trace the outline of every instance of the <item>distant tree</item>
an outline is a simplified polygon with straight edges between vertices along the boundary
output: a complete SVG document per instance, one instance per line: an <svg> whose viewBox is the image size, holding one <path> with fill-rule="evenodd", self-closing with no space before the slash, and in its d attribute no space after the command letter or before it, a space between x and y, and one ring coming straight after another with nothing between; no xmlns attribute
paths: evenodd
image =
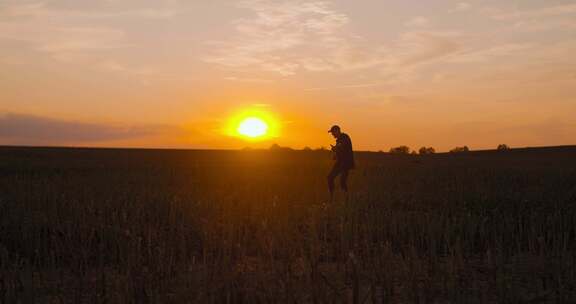
<svg viewBox="0 0 576 304"><path fill-rule="evenodd" d="M510 149L508 145L504 144L500 144L499 146L498 144L497 150L500 151L505 151Z"/></svg>
<svg viewBox="0 0 576 304"><path fill-rule="evenodd" d="M315 149L315 151L328 151L326 147L322 146L320 147Z"/></svg>
<svg viewBox="0 0 576 304"><path fill-rule="evenodd" d="M418 155L418 154L415 150L411 151L410 155L411 154L412 155Z"/></svg>
<svg viewBox="0 0 576 304"><path fill-rule="evenodd" d="M407 146L403 146L405 145L401 146L400 146L392 148L389 151L389 153L394 154L403 154L408 155L410 152L410 148Z"/></svg>
<svg viewBox="0 0 576 304"><path fill-rule="evenodd" d="M312 149L310 147L306 146L303 148L303 151L312 151Z"/></svg>
<svg viewBox="0 0 576 304"><path fill-rule="evenodd" d="M275 143L271 145L269 149L271 151L286 151L293 150L292 148L288 147L283 147Z"/></svg>
<svg viewBox="0 0 576 304"><path fill-rule="evenodd" d="M421 147L419 150L419 154L422 155L436 154L435 153L435 149L432 147Z"/></svg>
<svg viewBox="0 0 576 304"><path fill-rule="evenodd" d="M468 147L466 146L462 146L464 147L456 147L451 150L450 149L450 153L461 153L468 152L470 151Z"/></svg>

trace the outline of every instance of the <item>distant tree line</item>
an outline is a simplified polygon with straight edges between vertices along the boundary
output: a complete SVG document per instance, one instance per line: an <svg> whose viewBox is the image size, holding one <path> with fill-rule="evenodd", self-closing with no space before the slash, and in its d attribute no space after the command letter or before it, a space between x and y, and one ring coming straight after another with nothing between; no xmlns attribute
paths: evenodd
<svg viewBox="0 0 576 304"><path fill-rule="evenodd" d="M411 150L408 146L402 145L403 146L394 147L389 150L389 153L394 154L407 155L411 154L412 155L418 155L416 154L422 155L426 155L435 154L436 152L434 148L432 147L421 147L418 151L414 150Z"/></svg>
<svg viewBox="0 0 576 304"><path fill-rule="evenodd" d="M428 147L422 146L418 151L412 150L406 145L402 145L400 146L394 147L389 150L389 154L404 155L428 155L435 154L436 150L432 147ZM451 153L465 153L470 151L469 147L465 145L466 146L458 146L448 151ZM497 151L506 151L511 150L509 146L505 144L501 144L497 146ZM383 152L382 150L378 152Z"/></svg>
<svg viewBox="0 0 576 304"><path fill-rule="evenodd" d="M292 151L293 149L289 147L285 147L281 146L278 144L275 143L271 145L269 149L271 151Z"/></svg>
<svg viewBox="0 0 576 304"><path fill-rule="evenodd" d="M389 150L389 153L394 154L402 154L406 155L410 154L410 149L408 146L404 146L404 145L402 146L394 147Z"/></svg>
<svg viewBox="0 0 576 304"><path fill-rule="evenodd" d="M429 147L423 146L416 150L411 150L411 148L405 145L394 147L389 149L389 154L402 155L431 155L436 153L436 151L433 147ZM280 146L279 144L273 143L269 148L270 151L291 151L295 149L288 147ZM464 146L455 147L448 152L450 153L465 153L470 151L468 146L464 145ZM322 146L317 148L312 148L306 145L301 151L329 151L326 147ZM496 149L498 151L507 151L511 149L508 145L504 144L499 144ZM247 147L242 150L253 150ZM377 152L382 153L385 151L380 150Z"/></svg>
<svg viewBox="0 0 576 304"><path fill-rule="evenodd" d="M467 147L469 146L464 146L460 147L456 147L450 150L449 152L452 153L463 153L468 152L471 150Z"/></svg>
<svg viewBox="0 0 576 304"><path fill-rule="evenodd" d="M435 154L436 151L435 150L433 147L421 147L419 150L419 154L422 155L426 155Z"/></svg>

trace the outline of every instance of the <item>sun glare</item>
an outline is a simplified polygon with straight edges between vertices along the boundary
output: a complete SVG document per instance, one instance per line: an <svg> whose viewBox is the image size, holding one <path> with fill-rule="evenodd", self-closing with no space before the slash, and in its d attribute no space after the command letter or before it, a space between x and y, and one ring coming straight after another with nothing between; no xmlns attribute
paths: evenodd
<svg viewBox="0 0 576 304"><path fill-rule="evenodd" d="M250 117L241 121L236 131L241 135L246 136L251 138L255 138L263 136L267 134L268 128L268 124L261 119L255 117Z"/></svg>
<svg viewBox="0 0 576 304"><path fill-rule="evenodd" d="M242 138L248 141L265 141L279 136L280 132L280 120L272 113L267 109L259 107L253 107L237 111L230 116L225 126L224 134L229 136Z"/></svg>

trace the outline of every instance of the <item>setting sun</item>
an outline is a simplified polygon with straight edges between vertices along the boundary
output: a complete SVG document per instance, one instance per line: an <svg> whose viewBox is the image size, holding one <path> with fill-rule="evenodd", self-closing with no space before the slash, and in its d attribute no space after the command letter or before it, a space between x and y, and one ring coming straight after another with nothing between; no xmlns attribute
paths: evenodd
<svg viewBox="0 0 576 304"><path fill-rule="evenodd" d="M276 115L272 113L271 109L267 107L259 105L254 105L232 112L224 127L224 134L228 135L228 136L240 138L249 141L264 141L279 137L280 133L280 119Z"/></svg>
<svg viewBox="0 0 576 304"><path fill-rule="evenodd" d="M266 122L259 118L255 117L250 117L243 120L239 125L237 131L240 134L251 138L255 138L260 137L266 135L268 130L268 126Z"/></svg>

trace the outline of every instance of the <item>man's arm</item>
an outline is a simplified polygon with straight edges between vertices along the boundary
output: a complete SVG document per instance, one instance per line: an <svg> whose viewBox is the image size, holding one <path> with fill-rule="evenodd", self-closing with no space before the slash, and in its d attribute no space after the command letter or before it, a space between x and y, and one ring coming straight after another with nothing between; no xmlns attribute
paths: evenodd
<svg viewBox="0 0 576 304"><path fill-rule="evenodd" d="M336 145L331 145L332 149L333 152L338 153L344 151L345 147L344 143L340 140L339 139L336 143Z"/></svg>
<svg viewBox="0 0 576 304"><path fill-rule="evenodd" d="M347 135L345 135L339 143L340 145L340 149L345 150L343 151L352 150L352 143L350 137Z"/></svg>

